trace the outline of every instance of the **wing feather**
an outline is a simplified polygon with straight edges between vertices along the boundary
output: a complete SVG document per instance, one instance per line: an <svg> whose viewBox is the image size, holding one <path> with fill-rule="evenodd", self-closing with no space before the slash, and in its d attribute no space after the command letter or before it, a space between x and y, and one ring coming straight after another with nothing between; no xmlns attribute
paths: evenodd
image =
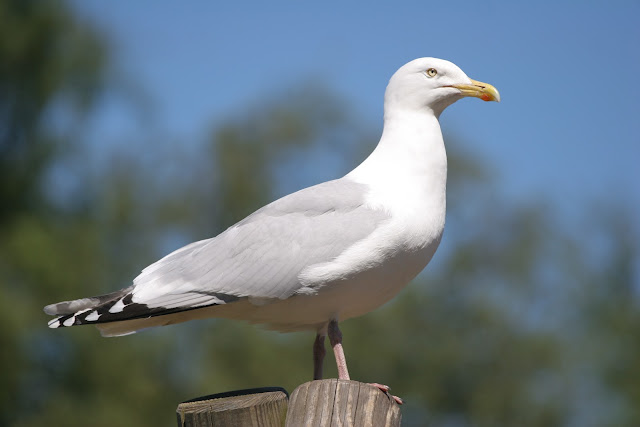
<svg viewBox="0 0 640 427"><path fill-rule="evenodd" d="M292 295L300 288L299 275L302 270L311 265L331 261L349 247L370 234L387 216L384 212L373 210L365 205L367 186L344 179L318 185L289 195L266 206L214 238L196 243L172 253L148 267L134 281L133 302L154 305L154 301L166 303L168 294L176 298L183 292L205 291L240 297L275 298L286 298Z"/></svg>
<svg viewBox="0 0 640 427"><path fill-rule="evenodd" d="M70 326L75 324L119 322L169 314L207 306L230 303L244 297L262 301L275 298L284 299L293 295L302 287L299 276L304 269L316 264L330 262L351 246L371 234L389 216L384 212L372 209L365 204L368 186L342 178L302 190L284 197L262 208L214 238L194 242L171 253L143 270L130 287L109 295L55 304L44 309L49 313L60 316L49 323L50 327Z"/></svg>

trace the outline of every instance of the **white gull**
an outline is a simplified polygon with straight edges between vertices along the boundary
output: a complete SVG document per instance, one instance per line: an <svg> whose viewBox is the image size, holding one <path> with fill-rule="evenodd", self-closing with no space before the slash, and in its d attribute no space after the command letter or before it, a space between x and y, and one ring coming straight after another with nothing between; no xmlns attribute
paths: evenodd
<svg viewBox="0 0 640 427"><path fill-rule="evenodd" d="M179 249L144 269L130 287L106 295L47 305L45 313L58 316L48 323L53 328L94 323L104 336L126 335L141 329L212 317L244 320L281 331L312 330L317 332L314 348L314 379L322 378L324 339L328 335L335 354L340 379L349 379L338 322L370 312L391 299L428 264L440 243L445 223L447 163L445 148L438 118L445 108L465 96L477 97L487 101L499 101L499 94L493 86L472 80L452 62L434 58L419 58L401 67L390 79L384 98L384 130L378 145L368 158L344 177L295 192L265 206L214 238L196 242Z"/></svg>

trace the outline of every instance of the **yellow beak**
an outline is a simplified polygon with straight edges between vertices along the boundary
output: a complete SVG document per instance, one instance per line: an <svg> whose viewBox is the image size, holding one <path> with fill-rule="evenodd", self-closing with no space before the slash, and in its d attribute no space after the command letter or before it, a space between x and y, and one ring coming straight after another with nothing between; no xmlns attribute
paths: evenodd
<svg viewBox="0 0 640 427"><path fill-rule="evenodd" d="M489 84L473 80L470 80L472 84L468 85L464 84L457 85L453 85L450 87L454 87L460 90L464 96L468 96L475 97L479 98L485 101L493 101L500 102L500 95L497 89L493 86Z"/></svg>

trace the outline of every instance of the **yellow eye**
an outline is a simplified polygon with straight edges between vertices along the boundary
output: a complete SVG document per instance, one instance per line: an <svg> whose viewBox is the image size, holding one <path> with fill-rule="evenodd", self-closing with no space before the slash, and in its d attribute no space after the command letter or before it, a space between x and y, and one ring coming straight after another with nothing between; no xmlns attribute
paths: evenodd
<svg viewBox="0 0 640 427"><path fill-rule="evenodd" d="M431 68L427 69L426 73L428 77L435 77L437 74L437 70L434 68Z"/></svg>

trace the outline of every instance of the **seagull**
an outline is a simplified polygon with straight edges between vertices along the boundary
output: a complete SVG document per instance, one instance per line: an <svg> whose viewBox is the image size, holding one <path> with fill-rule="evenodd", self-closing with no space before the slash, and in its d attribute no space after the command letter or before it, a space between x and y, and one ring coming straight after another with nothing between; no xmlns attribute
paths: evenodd
<svg viewBox="0 0 640 427"><path fill-rule="evenodd" d="M473 80L452 62L435 58L418 58L404 65L390 78L384 97L384 128L378 145L364 161L344 177L316 185L285 196L263 207L215 237L184 246L145 268L133 281L131 286L109 294L46 305L45 314L57 316L47 324L52 328L89 324L95 325L103 336L122 336L147 328L206 318L225 318L247 321L283 332L306 330L317 331L313 347L314 379L322 379L326 335L333 349L340 379L350 380L338 322L366 314L390 300L427 266L440 243L445 224L447 159L439 118L444 109L463 97L475 97L487 101L500 101L500 95L492 85ZM389 387L372 383L386 393Z"/></svg>

